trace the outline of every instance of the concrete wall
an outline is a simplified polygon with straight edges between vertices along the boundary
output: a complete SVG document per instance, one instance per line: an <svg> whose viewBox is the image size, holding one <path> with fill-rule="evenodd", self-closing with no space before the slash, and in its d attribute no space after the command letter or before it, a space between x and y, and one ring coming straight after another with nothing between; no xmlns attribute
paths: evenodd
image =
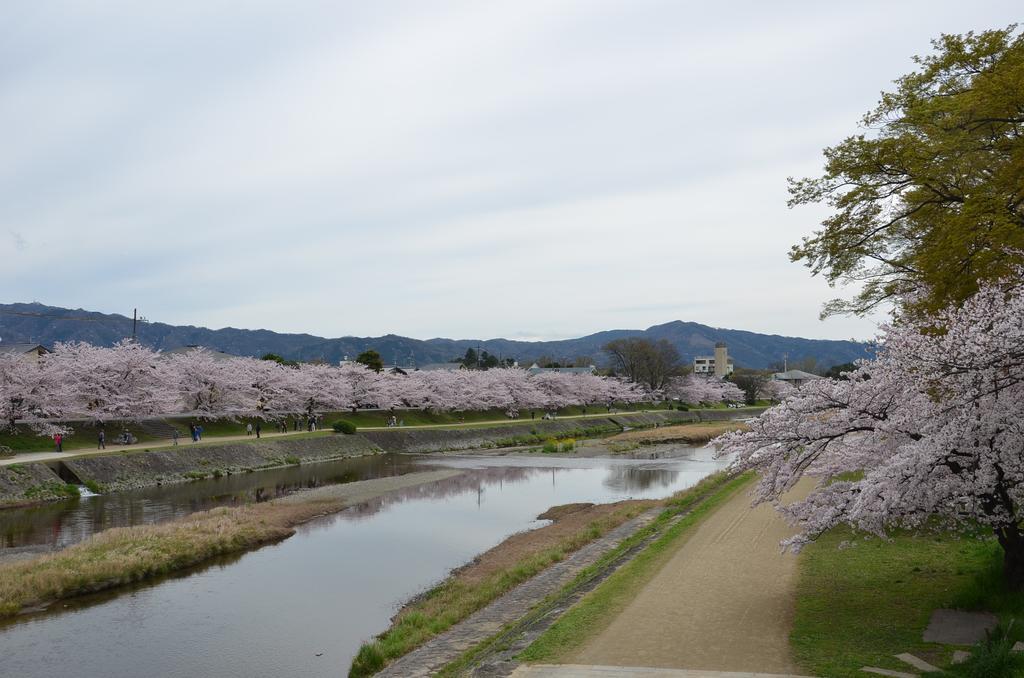
<svg viewBox="0 0 1024 678"><path fill-rule="evenodd" d="M185 481L201 475L211 475L218 471L225 474L268 468L287 464L286 457L295 457L304 463L379 453L380 449L360 435L331 435L321 437L290 439L285 438L217 445L192 445L185 443L169 450L67 459L63 464L82 482L94 481L108 490L119 490Z"/></svg>
<svg viewBox="0 0 1024 678"><path fill-rule="evenodd" d="M605 416L584 419L546 420L533 420L520 423L488 427L457 429L432 429L398 428L376 431L366 431L361 434L384 450L390 452L413 453L428 453L533 444L537 444L550 437L593 436L621 431L620 425Z"/></svg>
<svg viewBox="0 0 1024 678"><path fill-rule="evenodd" d="M64 481L51 469L43 463L28 463L26 464L14 464L0 467L0 506L10 506L37 503L57 499L63 496L54 490L64 485Z"/></svg>

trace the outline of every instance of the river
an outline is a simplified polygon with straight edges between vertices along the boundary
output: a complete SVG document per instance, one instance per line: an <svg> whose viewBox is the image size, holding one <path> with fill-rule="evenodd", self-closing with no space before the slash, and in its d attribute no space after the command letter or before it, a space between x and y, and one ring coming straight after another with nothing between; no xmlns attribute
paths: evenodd
<svg viewBox="0 0 1024 678"><path fill-rule="evenodd" d="M411 488L303 525L296 535L280 543L127 589L69 600L49 611L19 617L0 626L0 674L29 678L36 676L344 676L359 644L387 628L389 620L402 603L511 534L544 525L535 517L553 505L577 502L603 503L629 498L660 498L685 488L726 464L706 449L664 444L637 456L658 458L447 457L379 459L379 466L368 465L366 472L387 475L442 466L464 469L466 473L431 485ZM150 511L169 515L177 489L165 488L166 496L149 496ZM102 520L119 514L110 504L114 497L80 499L79 505L99 500L105 508L91 512ZM77 533L89 521L79 513ZM197 500L205 509L210 500ZM330 476L324 468L318 478Z"/></svg>

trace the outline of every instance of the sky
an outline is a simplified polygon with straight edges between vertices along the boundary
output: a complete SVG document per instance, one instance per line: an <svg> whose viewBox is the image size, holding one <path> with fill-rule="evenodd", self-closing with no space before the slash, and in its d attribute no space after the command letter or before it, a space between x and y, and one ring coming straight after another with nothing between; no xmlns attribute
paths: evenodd
<svg viewBox="0 0 1024 678"><path fill-rule="evenodd" d="M880 318L818 318L823 301L852 291L832 288L786 254L828 214L822 206L787 208L787 178L819 174L823 149L858 131L858 121L939 34L1003 27L1021 17L1019 2L696 2L518 0L507 2L49 2L6 2L0 29L0 303L32 302L130 315L134 307L151 320L216 328L230 326L331 336L397 334L415 337L559 339L615 328L643 328L677 319L736 329L818 338L871 338Z"/></svg>

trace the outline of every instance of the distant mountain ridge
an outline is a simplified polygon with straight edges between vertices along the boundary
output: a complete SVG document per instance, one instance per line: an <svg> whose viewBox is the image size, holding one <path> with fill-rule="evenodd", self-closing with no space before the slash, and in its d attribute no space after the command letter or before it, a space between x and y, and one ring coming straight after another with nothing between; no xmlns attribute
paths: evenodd
<svg viewBox="0 0 1024 678"><path fill-rule="evenodd" d="M499 338L486 340L437 338L421 340L390 334L379 337L355 337L325 338L307 334L290 334L261 329L253 330L230 328L215 330L192 326L178 326L161 323L138 323L138 341L163 351L189 345L199 345L238 355L257 356L272 352L294 360L322 360L335 363L345 356L354 357L364 350L372 349L379 352L389 365L396 361L401 365L446 362L465 353L468 348L478 348L503 357L512 357L527 363L545 355L561 362L588 355L603 364L602 346L613 339L636 336L657 340L666 339L676 347L685 362L691 362L694 356L712 353L715 343L721 341L727 343L730 356L737 366L764 369L786 357L793 363L813 357L822 368L868 357L868 344L853 341L808 339L710 327L702 324L678 320L640 330L608 330L578 338L553 341L518 341ZM108 346L131 334L132 319L124 316L48 306L36 303L0 304L0 339L4 343L32 341L46 345L66 341L84 341L97 345Z"/></svg>

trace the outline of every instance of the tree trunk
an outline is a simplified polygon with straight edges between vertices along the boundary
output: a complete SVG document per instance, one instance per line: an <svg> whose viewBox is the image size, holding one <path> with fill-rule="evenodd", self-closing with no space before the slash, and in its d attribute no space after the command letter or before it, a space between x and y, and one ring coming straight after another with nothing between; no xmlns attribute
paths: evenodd
<svg viewBox="0 0 1024 678"><path fill-rule="evenodd" d="M1024 536L1019 525L1012 524L996 528L998 540L1004 551L1004 578L1009 590L1014 591L1024 591Z"/></svg>

